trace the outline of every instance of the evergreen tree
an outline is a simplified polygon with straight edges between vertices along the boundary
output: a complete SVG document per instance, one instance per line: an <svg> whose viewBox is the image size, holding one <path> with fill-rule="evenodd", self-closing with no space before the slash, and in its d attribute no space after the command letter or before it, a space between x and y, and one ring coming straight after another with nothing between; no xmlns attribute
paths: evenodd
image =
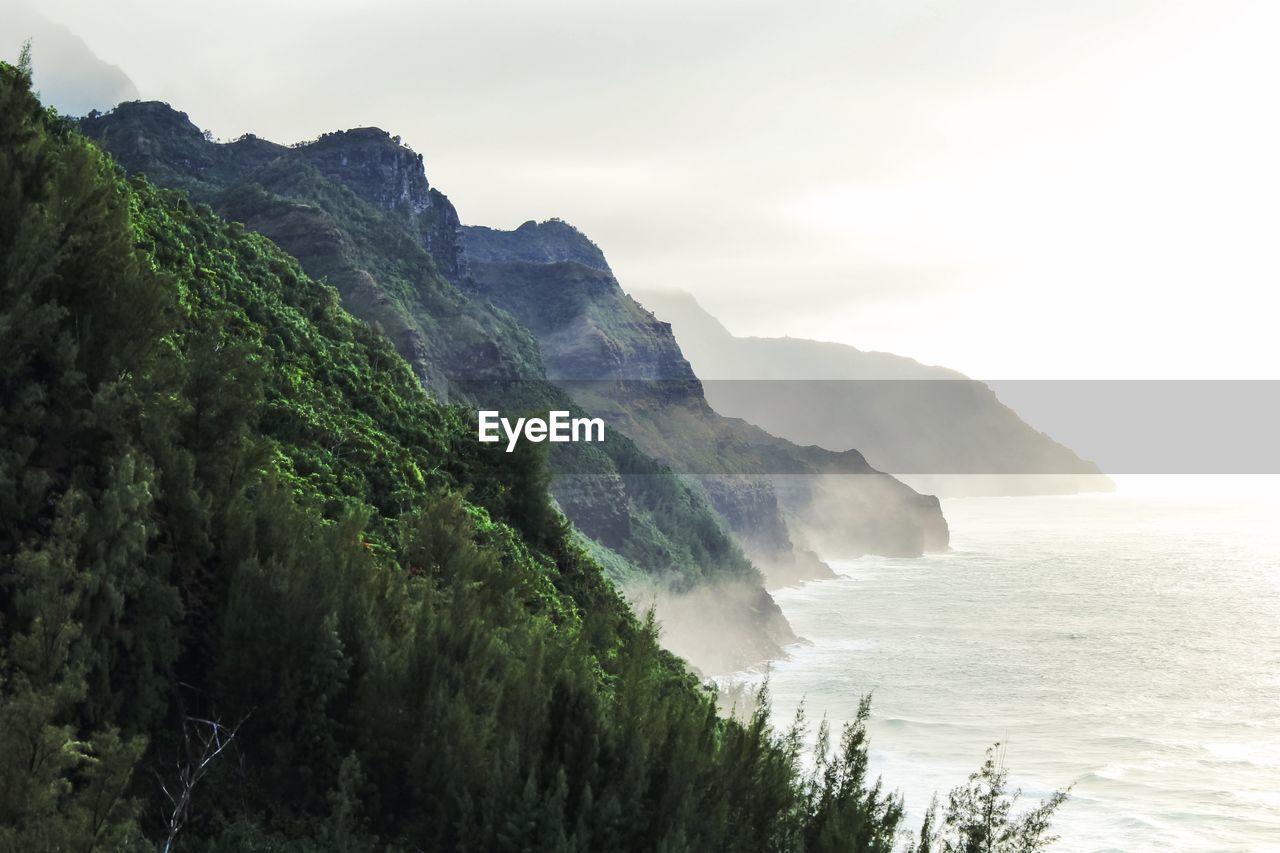
<svg viewBox="0 0 1280 853"><path fill-rule="evenodd" d="M1035 807L1018 816L1012 814L1013 806L1022 794L1020 790L1008 791L1007 782L1008 772L1001 759L1000 744L988 749L983 765L969 777L968 782L951 790L939 824L936 798L925 816L915 853L1035 853L1051 846L1058 838L1050 833L1050 822L1055 812L1068 799L1069 791L1056 791Z"/></svg>

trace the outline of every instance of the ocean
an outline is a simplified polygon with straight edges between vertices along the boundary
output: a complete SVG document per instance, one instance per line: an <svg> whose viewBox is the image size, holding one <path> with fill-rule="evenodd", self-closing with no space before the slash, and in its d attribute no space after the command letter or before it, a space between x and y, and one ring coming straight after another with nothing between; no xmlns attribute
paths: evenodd
<svg viewBox="0 0 1280 853"><path fill-rule="evenodd" d="M1129 477L1112 494L943 500L953 539L951 552L915 559L867 558L833 564L840 577L776 591L775 596L797 633L806 639L769 668L774 720L782 725L803 700L807 717L839 723L854 714L860 695L873 694L871 731L873 769L904 795L913 831L935 791L942 798L981 764L987 746L1000 742L1012 786L1023 788L1025 805L1070 784L1073 795L1054 820L1058 851L1280 850L1280 477Z"/></svg>

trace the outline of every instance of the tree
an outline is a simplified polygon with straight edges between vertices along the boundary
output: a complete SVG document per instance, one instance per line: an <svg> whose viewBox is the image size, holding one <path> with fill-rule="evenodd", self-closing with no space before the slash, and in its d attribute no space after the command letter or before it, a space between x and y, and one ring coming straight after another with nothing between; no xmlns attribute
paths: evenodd
<svg viewBox="0 0 1280 853"><path fill-rule="evenodd" d="M1069 798L1069 790L1056 791L1034 808L1018 816L1012 816L1013 806L1022 793L1020 789L1009 792L1007 785L1007 772L999 743L988 749L982 768L970 775L967 784L955 787L950 793L942 820L938 826L936 797L925 816L915 853L1031 853L1047 849L1058 838L1050 833L1050 822L1055 812Z"/></svg>
<svg viewBox="0 0 1280 853"><path fill-rule="evenodd" d="M0 633L7 642L0 660L0 850L92 850L96 847L126 849L143 841L135 820L139 805L127 795L135 767L146 745L145 737L123 738L111 726L83 736L68 722L86 695L85 668L77 653L83 630L75 615L86 593L86 576L77 571L76 561L86 529L83 497L74 491L60 499L52 532L43 544L22 548L9 563L12 572L4 585L14 591L11 614Z"/></svg>
<svg viewBox="0 0 1280 853"><path fill-rule="evenodd" d="M29 81L32 76L32 46L31 39L27 38L24 42L20 50L16 68L20 76Z"/></svg>

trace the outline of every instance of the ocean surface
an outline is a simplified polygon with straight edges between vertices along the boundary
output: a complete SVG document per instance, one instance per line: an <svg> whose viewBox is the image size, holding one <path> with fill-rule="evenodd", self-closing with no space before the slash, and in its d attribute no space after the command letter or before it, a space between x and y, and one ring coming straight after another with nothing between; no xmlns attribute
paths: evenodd
<svg viewBox="0 0 1280 853"><path fill-rule="evenodd" d="M777 591L776 598L798 634L808 640L772 666L769 676L776 722L788 721L802 699L810 721L826 716L835 724L851 716L861 695L872 692L872 760L887 785L903 792L913 831L935 790L942 797L981 765L986 747L1000 741L1012 786L1024 789L1024 807L1059 787L1075 786L1055 822L1059 851L1280 851L1280 477L1120 478L1116 494L944 500L953 550L919 559L866 558L834 565L841 577Z"/></svg>

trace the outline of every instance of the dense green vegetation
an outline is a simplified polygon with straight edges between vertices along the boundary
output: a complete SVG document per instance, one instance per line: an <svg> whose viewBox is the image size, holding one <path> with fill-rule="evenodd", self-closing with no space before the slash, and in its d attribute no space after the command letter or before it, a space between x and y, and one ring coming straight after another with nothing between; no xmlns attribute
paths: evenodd
<svg viewBox="0 0 1280 853"><path fill-rule="evenodd" d="M541 353L532 335L504 311L460 291L444 274L456 235L438 220L456 218L447 199L427 186L420 159L385 132L371 128L328 134L312 142L286 148L251 136L224 145L208 141L184 114L159 103L132 103L79 122L83 132L100 141L129 170L165 186L182 189L223 216L271 238L296 258L311 277L335 285L347 310L380 328L436 397L522 414L559 409L582 412L567 393L546 379ZM680 590L718 579L760 584L760 577L701 493L639 450L626 435L611 428L603 445L554 445L549 454L555 499L620 581L643 577Z"/></svg>
<svg viewBox="0 0 1280 853"><path fill-rule="evenodd" d="M775 739L762 713L746 725L717 718L711 698L623 604L549 504L542 460L481 452L458 411L432 402L388 341L342 310L335 291L310 279L269 241L141 180L126 181L106 156L38 104L24 72L4 65L0 80L0 518L0 850L140 849L170 843L187 850L443 849L888 849L900 815L898 802L866 783L864 727L851 726L838 754L802 775L798 737Z"/></svg>

